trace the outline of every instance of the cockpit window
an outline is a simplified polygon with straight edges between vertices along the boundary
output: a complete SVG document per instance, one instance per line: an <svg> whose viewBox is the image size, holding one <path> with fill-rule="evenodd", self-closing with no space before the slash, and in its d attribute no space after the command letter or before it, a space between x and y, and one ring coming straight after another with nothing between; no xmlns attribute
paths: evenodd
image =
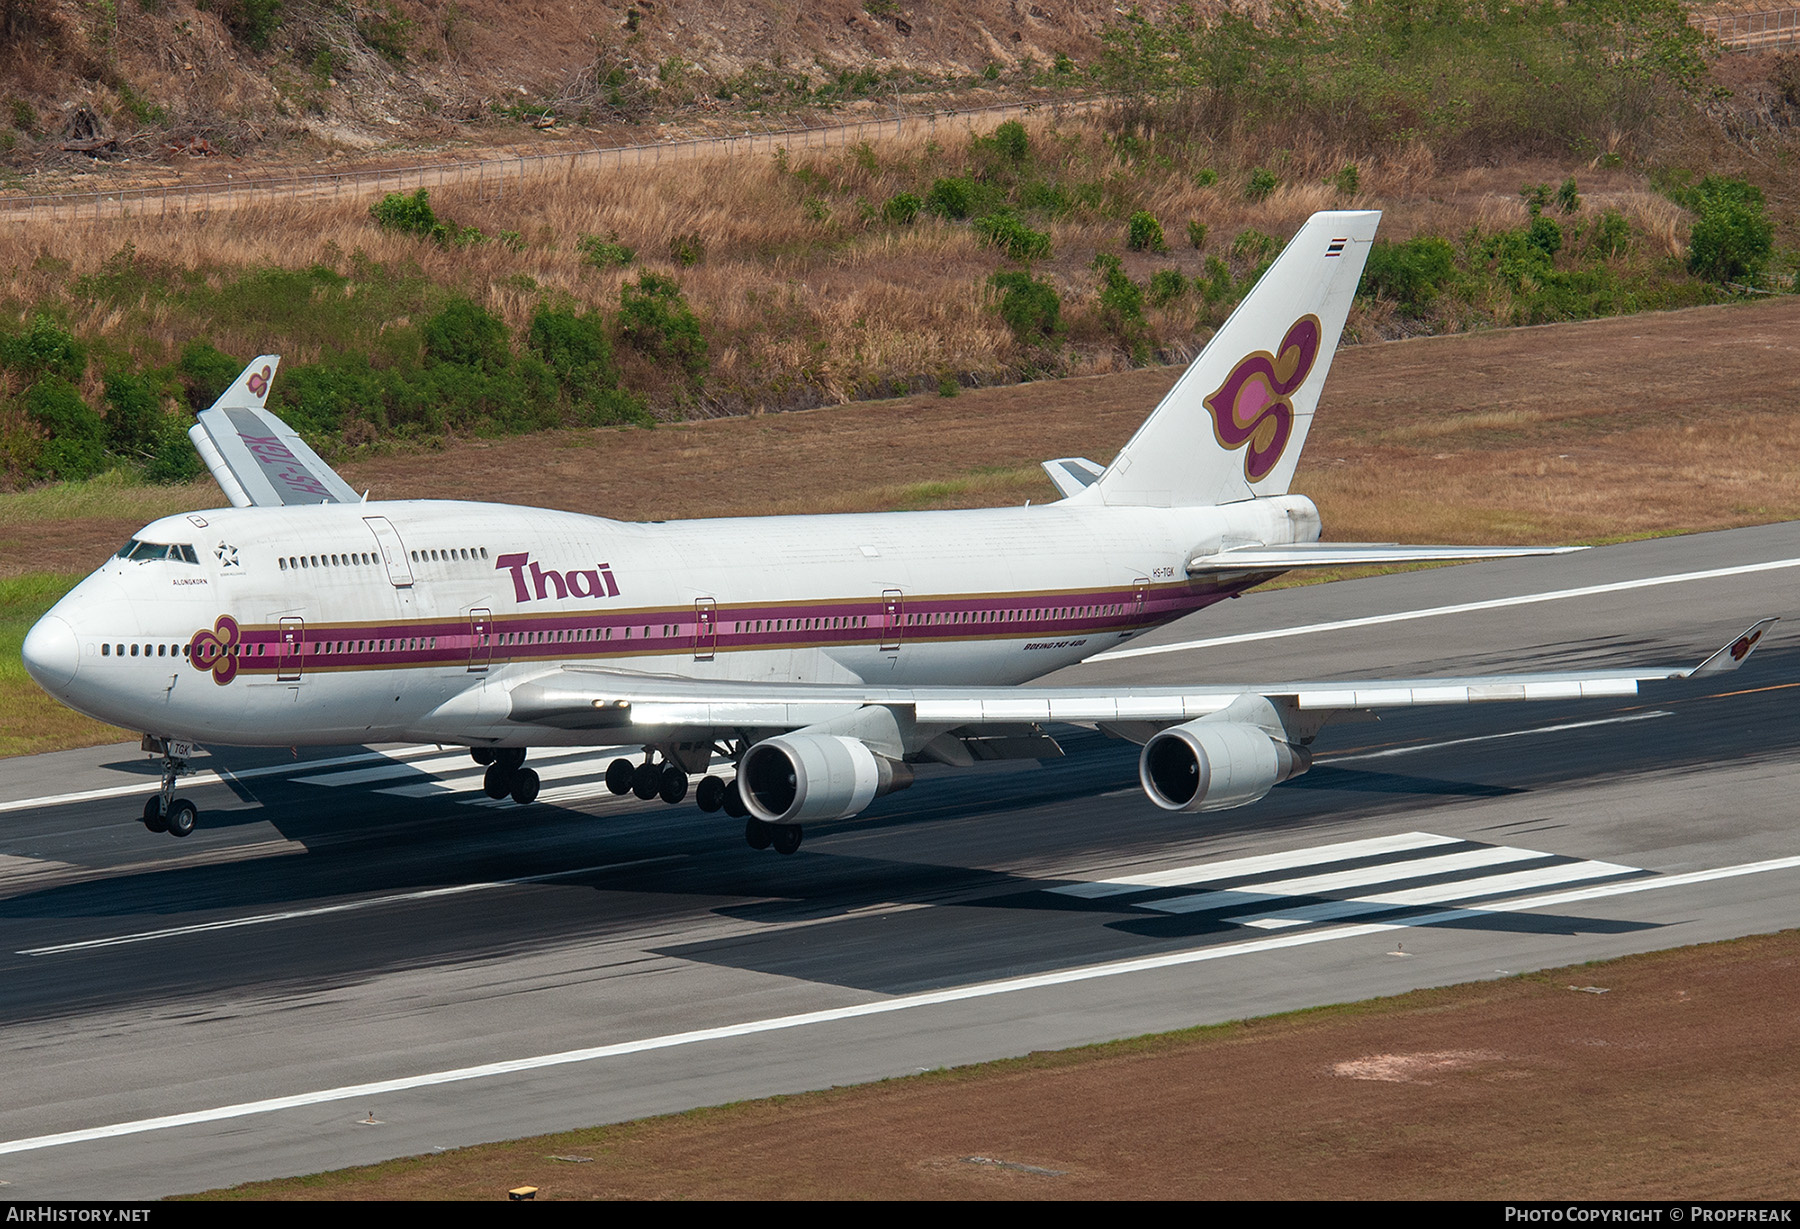
<svg viewBox="0 0 1800 1229"><path fill-rule="evenodd" d="M158 560L165 560L198 564L198 555L194 548L187 544L160 544L131 539L117 553L117 557L139 562Z"/></svg>

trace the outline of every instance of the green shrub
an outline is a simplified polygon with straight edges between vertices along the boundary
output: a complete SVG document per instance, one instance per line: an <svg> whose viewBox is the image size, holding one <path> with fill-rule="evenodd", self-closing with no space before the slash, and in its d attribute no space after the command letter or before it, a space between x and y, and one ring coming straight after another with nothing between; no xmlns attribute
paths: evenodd
<svg viewBox="0 0 1800 1229"><path fill-rule="evenodd" d="M165 415L157 389L148 378L121 371L110 371L104 378L104 396L106 404L105 429L107 447L117 455L148 457L154 453L163 431Z"/></svg>
<svg viewBox="0 0 1800 1229"><path fill-rule="evenodd" d="M948 177L935 180L922 202L924 211L946 219L961 220L970 216L976 197L976 189L973 181L963 177Z"/></svg>
<svg viewBox="0 0 1800 1229"><path fill-rule="evenodd" d="M1531 216L1536 218L1549 204L1553 195L1549 185L1540 183L1536 185L1522 185L1519 194L1525 203Z"/></svg>
<svg viewBox="0 0 1800 1229"><path fill-rule="evenodd" d="M356 30L364 43L395 65L402 65L410 54L413 23L406 17L392 0L377 6L373 6L356 20Z"/></svg>
<svg viewBox="0 0 1800 1229"><path fill-rule="evenodd" d="M673 279L646 271L637 280L623 283L620 289L619 329L624 340L642 353L660 361L673 364L691 379L698 380L705 372L708 361L708 345L698 321L682 295L680 287Z"/></svg>
<svg viewBox="0 0 1800 1229"><path fill-rule="evenodd" d="M1218 174L1213 168L1201 168L1194 173L1193 182L1196 187L1203 188L1215 185L1218 181Z"/></svg>
<svg viewBox="0 0 1800 1229"><path fill-rule="evenodd" d="M1143 326L1143 289L1125 274L1119 258L1107 253L1099 253L1095 258L1092 267L1103 275L1097 298L1101 313L1115 332L1121 333Z"/></svg>
<svg viewBox="0 0 1800 1229"><path fill-rule="evenodd" d="M999 153L1004 159L1015 164L1023 163L1029 157L1029 137L1023 124L1016 120L1008 120L997 126L993 134L983 144Z"/></svg>
<svg viewBox="0 0 1800 1229"><path fill-rule="evenodd" d="M204 471L204 466L187 433L186 426L178 416L166 415L163 420L152 454L145 467L145 477L149 482L172 484L186 483L198 477Z"/></svg>
<svg viewBox="0 0 1800 1229"><path fill-rule="evenodd" d="M1578 212L1581 206L1581 201L1576 180L1572 176L1565 179L1556 192L1555 199L1558 209L1566 215L1572 215Z"/></svg>
<svg viewBox="0 0 1800 1229"><path fill-rule="evenodd" d="M582 253L584 264L603 269L629 265L635 258L635 249L618 241L619 237L615 230L605 239L587 234L581 235L577 241L577 249Z"/></svg>
<svg viewBox="0 0 1800 1229"><path fill-rule="evenodd" d="M1205 248L1208 236L1208 224L1196 220L1190 219L1187 224L1187 232L1190 244L1196 251Z"/></svg>
<svg viewBox="0 0 1800 1229"><path fill-rule="evenodd" d="M1216 256L1208 256L1204 268L1204 276L1198 280L1203 299L1210 305L1229 301L1235 297L1235 286L1229 266L1226 261Z"/></svg>
<svg viewBox="0 0 1800 1229"><path fill-rule="evenodd" d="M921 210L923 203L919 197L911 193L902 192L894 195L882 207L882 216L887 222L897 225L906 225L913 222Z"/></svg>
<svg viewBox="0 0 1800 1229"><path fill-rule="evenodd" d="M1338 172L1333 181L1335 188L1341 195L1353 197L1359 192L1360 180L1359 168L1354 164L1347 164Z"/></svg>
<svg viewBox="0 0 1800 1229"><path fill-rule="evenodd" d="M421 329L426 357L430 361L489 371L498 371L508 366L512 356L508 345L509 331L504 322L467 298L459 297L452 299L437 313L425 321Z"/></svg>
<svg viewBox="0 0 1800 1229"><path fill-rule="evenodd" d="M1161 269L1152 275L1148 290L1148 299L1153 306L1163 307L1185 296L1188 288L1187 278L1177 269Z"/></svg>
<svg viewBox="0 0 1800 1229"><path fill-rule="evenodd" d="M1742 280L1762 272L1773 254L1774 228L1765 215L1765 198L1760 190L1746 181L1710 174L1693 187L1672 194L1678 203L1699 215L1690 233L1688 268L1698 276L1719 283Z"/></svg>
<svg viewBox="0 0 1800 1229"><path fill-rule="evenodd" d="M0 336L0 363L28 379L44 374L52 374L67 380L78 380L86 369L87 351L83 344L46 314L37 313L21 333Z"/></svg>
<svg viewBox="0 0 1800 1229"><path fill-rule="evenodd" d="M420 188L410 195L399 193L389 193L369 209L378 226L431 239L446 247L470 246L484 241L486 237L477 227L459 225L437 217L429 202L428 189Z"/></svg>
<svg viewBox="0 0 1800 1229"><path fill-rule="evenodd" d="M1279 180L1273 173L1265 168L1259 167L1252 170L1246 185L1245 198L1256 203L1268 198L1279 185Z"/></svg>
<svg viewBox="0 0 1800 1229"><path fill-rule="evenodd" d="M1000 292L997 306L999 313L1019 342L1040 344L1058 336L1062 330L1060 296L1048 281L1035 279L1028 273L1017 271L1004 271L993 275L988 283Z"/></svg>
<svg viewBox="0 0 1800 1229"><path fill-rule="evenodd" d="M973 228L986 243L999 249L1012 259L1022 262L1048 258L1052 252L1049 233L1032 229L1009 210L1002 210L976 220Z"/></svg>
<svg viewBox="0 0 1800 1229"><path fill-rule="evenodd" d="M1167 250L1163 229L1158 219L1146 211L1136 211L1129 217L1127 229L1127 245L1130 250L1162 252Z"/></svg>
<svg viewBox="0 0 1800 1229"><path fill-rule="evenodd" d="M78 480L99 473L105 466L105 423L85 402L73 384L59 375L45 374L25 394L25 410L30 420L48 434L37 459L38 476L63 480Z"/></svg>
<svg viewBox="0 0 1800 1229"><path fill-rule="evenodd" d="M1455 274L1455 252L1450 243L1438 237L1421 237L1401 243L1376 242L1372 245L1359 288L1359 293L1391 300L1397 304L1402 314L1413 317L1422 316L1441 289L1449 283Z"/></svg>
<svg viewBox="0 0 1800 1229"><path fill-rule="evenodd" d="M1231 256L1252 263L1259 262L1273 254L1277 247L1277 242L1272 236L1251 227L1239 233L1233 240L1230 249Z"/></svg>
<svg viewBox="0 0 1800 1229"><path fill-rule="evenodd" d="M598 312L576 313L571 307L540 305L533 314L527 336L527 348L544 361L572 399L581 400L592 391L603 391L617 386L618 373L605 323Z"/></svg>
<svg viewBox="0 0 1800 1229"><path fill-rule="evenodd" d="M1564 236L1561 226L1552 219L1539 215L1534 218L1524 234L1526 243L1542 252L1547 257L1552 257L1562 248Z"/></svg>
<svg viewBox="0 0 1800 1229"><path fill-rule="evenodd" d="M697 231L671 237L669 248L671 260L680 267L687 268L699 263L705 258L705 247L702 237Z"/></svg>
<svg viewBox="0 0 1800 1229"><path fill-rule="evenodd" d="M1618 209L1607 209L1595 220L1588 236L1589 250L1601 258L1611 258L1625 254L1629 248L1631 237L1629 222Z"/></svg>
<svg viewBox="0 0 1800 1229"><path fill-rule="evenodd" d="M234 381L244 368L245 362L224 354L206 340L196 339L184 345L176 364L177 379L185 391L190 408L196 412L210 407Z"/></svg>
<svg viewBox="0 0 1800 1229"><path fill-rule="evenodd" d="M267 49L274 34L282 22L282 0L215 0L213 6L228 29L251 49L259 52Z"/></svg>

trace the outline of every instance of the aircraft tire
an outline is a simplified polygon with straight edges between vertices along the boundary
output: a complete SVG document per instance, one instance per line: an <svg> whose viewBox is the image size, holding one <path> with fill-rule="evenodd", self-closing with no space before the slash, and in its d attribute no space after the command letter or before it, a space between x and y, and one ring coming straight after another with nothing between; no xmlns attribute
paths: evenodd
<svg viewBox="0 0 1800 1229"><path fill-rule="evenodd" d="M471 757L476 764L484 766L491 765L494 761L495 754L492 748L482 747L470 748Z"/></svg>
<svg viewBox="0 0 1800 1229"><path fill-rule="evenodd" d="M752 849L763 850L769 847L774 837L773 826L753 817L746 819L745 838L747 843Z"/></svg>
<svg viewBox="0 0 1800 1229"><path fill-rule="evenodd" d="M632 783L632 791L641 800L648 801L657 797L661 789L662 771L657 765L645 764L635 768Z"/></svg>
<svg viewBox="0 0 1800 1229"><path fill-rule="evenodd" d="M670 805L678 804L686 797L688 790L688 775L678 766L671 763L665 765L661 771L659 783L659 793L663 800Z"/></svg>
<svg viewBox="0 0 1800 1229"><path fill-rule="evenodd" d="M747 808L743 802L738 782L734 779L726 788L722 801L721 808L728 817L735 818L741 818L747 816Z"/></svg>
<svg viewBox="0 0 1800 1229"><path fill-rule="evenodd" d="M635 767L629 759L619 758L612 761L607 768L605 779L608 790L617 797L631 792Z"/></svg>
<svg viewBox="0 0 1800 1229"><path fill-rule="evenodd" d="M528 805L536 800L539 794L540 780L535 770L522 767L513 774L513 782L511 796L515 802L521 805Z"/></svg>
<svg viewBox="0 0 1800 1229"><path fill-rule="evenodd" d="M695 794L696 802L700 810L707 813L715 813L723 807L727 788L726 783L718 777L709 775L704 778L696 788Z"/></svg>
<svg viewBox="0 0 1800 1229"><path fill-rule="evenodd" d="M155 833L168 832L167 823L162 810L162 802L160 796L153 796L147 800L144 811L143 822L148 831Z"/></svg>
<svg viewBox="0 0 1800 1229"><path fill-rule="evenodd" d="M800 825L780 824L778 825L769 825L773 830L771 844L776 851L784 855L790 855L797 851L803 840L803 829Z"/></svg>
<svg viewBox="0 0 1800 1229"><path fill-rule="evenodd" d="M525 748L502 748L494 750L494 763L505 766L517 772L524 764L527 752Z"/></svg>
<svg viewBox="0 0 1800 1229"><path fill-rule="evenodd" d="M167 832L177 837L186 837L194 831L197 823L197 809L191 801L179 798L172 801L166 818Z"/></svg>
<svg viewBox="0 0 1800 1229"><path fill-rule="evenodd" d="M488 797L495 800L501 800L511 795L515 770L502 763L496 762L488 767L484 775L483 790Z"/></svg>

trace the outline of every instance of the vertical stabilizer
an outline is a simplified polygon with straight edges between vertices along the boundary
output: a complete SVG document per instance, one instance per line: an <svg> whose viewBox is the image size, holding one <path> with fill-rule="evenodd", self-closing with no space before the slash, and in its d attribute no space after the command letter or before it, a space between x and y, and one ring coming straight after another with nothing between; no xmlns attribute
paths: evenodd
<svg viewBox="0 0 1800 1229"><path fill-rule="evenodd" d="M1116 505L1207 506L1287 492L1381 216L1378 211L1317 212L1306 222L1098 481L1077 496Z"/></svg>
<svg viewBox="0 0 1800 1229"><path fill-rule="evenodd" d="M267 355L256 358L210 408L198 414L188 436L233 506L274 506L336 502L359 503L358 495L287 424L265 408L269 388L279 361L278 356Z"/></svg>

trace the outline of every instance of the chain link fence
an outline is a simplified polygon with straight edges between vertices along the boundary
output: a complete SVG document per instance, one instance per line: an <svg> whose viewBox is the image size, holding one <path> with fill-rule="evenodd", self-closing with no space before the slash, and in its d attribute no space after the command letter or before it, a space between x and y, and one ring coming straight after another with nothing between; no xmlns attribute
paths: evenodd
<svg viewBox="0 0 1800 1229"><path fill-rule="evenodd" d="M1692 19L1700 29L1711 35L1727 50L1749 52L1763 51L1800 43L1800 7L1755 12L1699 15Z"/></svg>
<svg viewBox="0 0 1800 1229"><path fill-rule="evenodd" d="M521 152L476 160L422 164L406 167L257 178L229 176L223 181L148 186L88 192L0 197L0 216L71 221L126 215L171 216L273 201L354 198L443 186L471 186L504 190L553 168L557 173L649 166L685 158L774 152L777 148L810 149L848 148L867 140L955 126L971 130L1042 112L1059 116L1092 110L1108 100L1090 95L1079 98L1000 104L977 108L907 112L849 123L802 122L786 127L767 126L661 142L589 146L571 150Z"/></svg>

